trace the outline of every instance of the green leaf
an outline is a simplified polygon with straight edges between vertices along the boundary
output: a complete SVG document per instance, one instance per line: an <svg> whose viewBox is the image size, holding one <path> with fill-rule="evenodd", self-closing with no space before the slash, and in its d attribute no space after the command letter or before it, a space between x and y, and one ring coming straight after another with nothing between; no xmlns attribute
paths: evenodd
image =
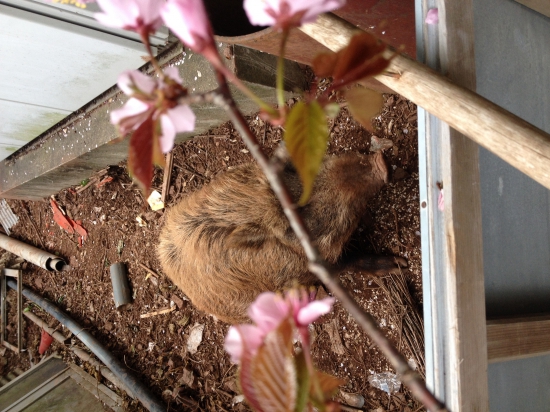
<svg viewBox="0 0 550 412"><path fill-rule="evenodd" d="M356 87L345 92L345 97L348 103L348 107L353 117L367 129L372 132L373 131L372 118L374 117L380 112L383 105L383 95L377 92L366 88Z"/></svg>
<svg viewBox="0 0 550 412"><path fill-rule="evenodd" d="M299 102L293 106L287 119L286 128L284 139L292 161L298 172L303 186L303 191L298 204L302 206L307 203L326 150L328 142L328 130L324 110L318 102L314 101L309 103L303 102Z"/></svg>

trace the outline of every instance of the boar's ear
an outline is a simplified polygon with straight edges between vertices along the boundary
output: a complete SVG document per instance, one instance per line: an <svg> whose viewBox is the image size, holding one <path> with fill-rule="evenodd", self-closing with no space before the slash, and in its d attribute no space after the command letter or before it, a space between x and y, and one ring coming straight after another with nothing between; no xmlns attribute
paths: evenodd
<svg viewBox="0 0 550 412"><path fill-rule="evenodd" d="M266 233L265 229L260 226L253 224L248 224L236 227L229 235L227 240L228 246L236 248L253 248L258 249L262 247L266 239Z"/></svg>

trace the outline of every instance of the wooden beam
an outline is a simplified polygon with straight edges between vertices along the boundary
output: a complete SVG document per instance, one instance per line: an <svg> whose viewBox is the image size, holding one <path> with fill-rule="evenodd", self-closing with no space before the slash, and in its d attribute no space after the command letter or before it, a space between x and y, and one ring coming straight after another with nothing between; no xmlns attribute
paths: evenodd
<svg viewBox="0 0 550 412"><path fill-rule="evenodd" d="M400 55L393 59L388 71L395 75L390 76L386 74L375 76L377 80L442 120L455 129L546 187L550 188L550 135L484 98L452 81L424 65ZM326 14L319 17L316 22L305 25L299 29L335 52L345 46L351 37L358 30L354 26L332 14ZM444 8L439 7L440 17ZM459 38L457 34L449 38Z"/></svg>
<svg viewBox="0 0 550 412"><path fill-rule="evenodd" d="M488 359L490 363L519 359L547 354L550 354L550 314L523 317L487 320L487 351Z"/></svg>
<svg viewBox="0 0 550 412"><path fill-rule="evenodd" d="M514 0L517 2L531 9L548 17L550 17L550 2L547 0Z"/></svg>
<svg viewBox="0 0 550 412"><path fill-rule="evenodd" d="M163 176L162 192L161 196L161 200L166 207L166 202L168 195L170 187L170 183L172 171L173 153L171 150L166 156L165 166Z"/></svg>

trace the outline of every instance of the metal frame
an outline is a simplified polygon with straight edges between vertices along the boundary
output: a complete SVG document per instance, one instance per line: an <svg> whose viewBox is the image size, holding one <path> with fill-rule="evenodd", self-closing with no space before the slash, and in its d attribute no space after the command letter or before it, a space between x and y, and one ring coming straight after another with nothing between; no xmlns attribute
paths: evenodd
<svg viewBox="0 0 550 412"><path fill-rule="evenodd" d="M1 273L0 277L1 289L1 303L0 314L1 318L0 337L0 343L6 347L17 353L21 353L23 348L22 347L22 271L17 269L12 269L4 268ZM6 300L7 296L7 277L11 277L17 279L17 347L6 341L7 335L6 333L7 319Z"/></svg>

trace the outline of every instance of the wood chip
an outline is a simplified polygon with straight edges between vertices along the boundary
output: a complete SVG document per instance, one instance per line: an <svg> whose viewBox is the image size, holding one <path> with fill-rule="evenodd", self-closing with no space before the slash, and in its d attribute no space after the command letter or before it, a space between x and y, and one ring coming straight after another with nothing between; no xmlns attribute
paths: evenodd
<svg viewBox="0 0 550 412"><path fill-rule="evenodd" d="M191 354L195 354L197 351L199 346L202 341L204 326L203 324L195 324L191 329L189 337L187 341L187 351Z"/></svg>
<svg viewBox="0 0 550 412"><path fill-rule="evenodd" d="M140 318L147 318L155 316L172 312L177 308L175 306L171 308L167 308L156 311L151 312L143 314L140 315Z"/></svg>
<svg viewBox="0 0 550 412"><path fill-rule="evenodd" d="M333 319L332 321L324 325L325 330L327 331L330 337L331 344L331 348L334 353L338 355L342 355L345 353L345 349L338 331L338 327L337 320Z"/></svg>

